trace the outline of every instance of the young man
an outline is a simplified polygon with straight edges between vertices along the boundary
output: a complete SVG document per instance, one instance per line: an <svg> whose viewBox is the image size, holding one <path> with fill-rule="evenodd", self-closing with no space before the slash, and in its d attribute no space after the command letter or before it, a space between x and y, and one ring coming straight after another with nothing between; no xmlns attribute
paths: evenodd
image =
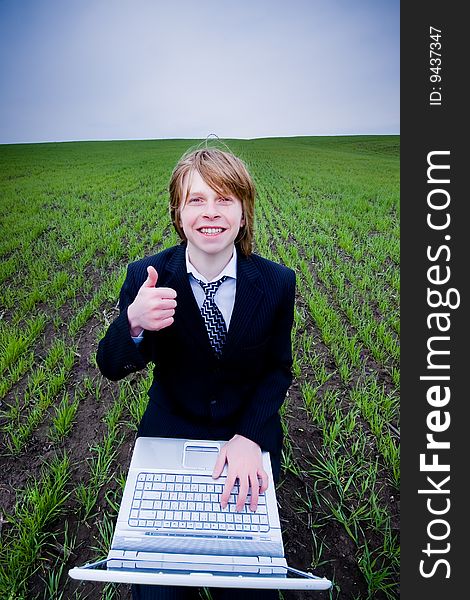
<svg viewBox="0 0 470 600"><path fill-rule="evenodd" d="M275 482L279 478L282 436L279 412L292 379L291 331L294 311L295 275L292 270L252 254L255 188L249 174L241 160L229 153L216 149L202 149L185 154L174 169L170 183L170 211L173 223L182 240L181 244L130 265L120 296L120 315L110 326L98 349L97 362L104 376L116 380L145 367L150 360L154 363L154 377L149 393L149 401L137 435L199 439L229 440L221 450L212 475L217 479L227 462L227 480L220 501L225 507L237 478L240 485L236 508L240 510L251 491L250 509L256 511L259 493L265 491L270 483L262 467L261 451L270 451ZM190 597L191 589L133 587L134 598ZM216 597L247 597L251 591L218 590ZM256 597L277 598L277 592L257 590Z"/></svg>

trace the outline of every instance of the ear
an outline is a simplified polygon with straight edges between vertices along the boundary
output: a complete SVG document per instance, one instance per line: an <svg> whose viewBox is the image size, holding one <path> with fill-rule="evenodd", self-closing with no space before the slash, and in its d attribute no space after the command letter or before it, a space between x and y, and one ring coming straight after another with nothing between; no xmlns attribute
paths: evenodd
<svg viewBox="0 0 470 600"><path fill-rule="evenodd" d="M243 212L242 215L240 223L240 227L243 227L245 224L245 220Z"/></svg>

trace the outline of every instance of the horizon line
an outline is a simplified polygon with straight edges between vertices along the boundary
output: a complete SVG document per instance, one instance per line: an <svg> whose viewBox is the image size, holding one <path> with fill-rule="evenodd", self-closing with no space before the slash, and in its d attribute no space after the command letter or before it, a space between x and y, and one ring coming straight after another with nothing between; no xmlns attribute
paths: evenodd
<svg viewBox="0 0 470 600"><path fill-rule="evenodd" d="M152 138L131 138L81 139L48 140L16 142L0 142L0 146L19 145L46 144L75 143L79 143L83 142L88 143L113 142L154 141L184 141L188 140L203 141L208 138L200 137L170 137L160 138L156 137ZM330 137L353 137L400 136L400 133L353 133L349 134L308 134L286 135L275 135L255 137L251 138L247 137L229 137L217 138L220 140L236 140L249 141L285 138L296 138L319 137L323 138Z"/></svg>

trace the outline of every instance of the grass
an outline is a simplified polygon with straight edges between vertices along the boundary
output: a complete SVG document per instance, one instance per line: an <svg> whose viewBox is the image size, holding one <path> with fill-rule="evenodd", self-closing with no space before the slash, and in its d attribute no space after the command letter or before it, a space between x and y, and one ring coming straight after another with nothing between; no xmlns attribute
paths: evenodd
<svg viewBox="0 0 470 600"><path fill-rule="evenodd" d="M0 240L0 451L12 483L5 481L4 525L0 548L0 598L81 598L80 587L71 588L64 563L72 564L75 550L87 546L91 560L106 553L123 486L129 447L146 406L151 370L114 385L103 380L97 371L94 355L98 340L117 313L117 301L128 263L179 242L169 222L167 185L173 166L192 141L191 140L50 144L0 146L0 219L4 234ZM399 138L395 136L352 136L332 138L294 138L227 141L231 149L245 160L257 185L255 236L257 253L293 268L297 275L297 296L293 334L294 383L282 411L285 441L282 458L283 477L299 482L292 511L280 478L281 513L288 519L306 518L303 545L312 550L303 568L314 567L335 580L330 598L397 598L399 549L396 507L400 479L399 446L400 325L399 316ZM342 571L344 549L330 546L327 533L332 523L351 540L350 571ZM101 598L118 597L114 586L100 587ZM19 468L27 462L32 479L25 485ZM86 522L95 541L82 537Z"/></svg>

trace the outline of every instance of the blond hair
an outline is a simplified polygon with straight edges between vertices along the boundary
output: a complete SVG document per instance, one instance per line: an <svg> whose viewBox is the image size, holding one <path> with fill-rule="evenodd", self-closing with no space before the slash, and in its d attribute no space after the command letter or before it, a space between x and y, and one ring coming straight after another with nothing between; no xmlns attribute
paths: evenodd
<svg viewBox="0 0 470 600"><path fill-rule="evenodd" d="M241 201L244 219L244 224L235 240L243 254L247 256L251 254L253 239L255 188L253 181L243 161L231 153L217 148L205 148L186 152L181 158L174 169L169 184L171 220L178 234L183 241L187 239L180 225L179 212L181 207L187 200L189 189L189 177L192 172L197 171L206 183L219 194L233 194Z"/></svg>

